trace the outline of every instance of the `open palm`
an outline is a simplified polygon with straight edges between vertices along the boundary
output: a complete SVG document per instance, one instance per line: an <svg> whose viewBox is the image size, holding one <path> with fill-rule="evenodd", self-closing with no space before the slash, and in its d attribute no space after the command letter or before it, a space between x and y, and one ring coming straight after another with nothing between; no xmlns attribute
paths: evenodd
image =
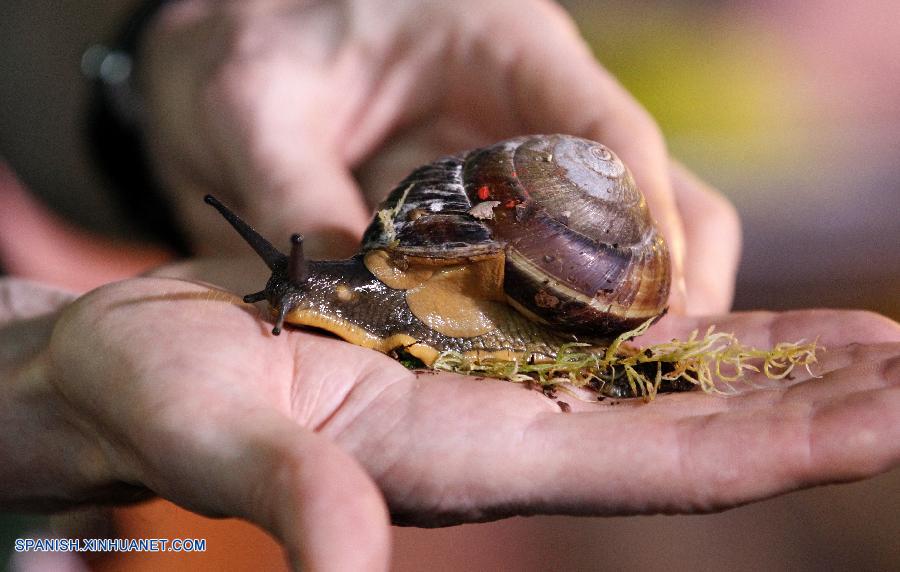
<svg viewBox="0 0 900 572"><path fill-rule="evenodd" d="M765 346L775 341L817 337L826 348L812 379L804 371L780 388L726 398L694 393L662 396L650 404L635 401L588 403L572 400L569 414L541 393L507 382L408 371L383 355L315 334L294 330L273 338L255 310L226 292L192 282L148 277L95 290L65 312L50 345L56 384L102 452L99 472L112 486L116 481L142 487L202 513L241 516L261 525L280 537L297 563L363 569L387 566L388 507L396 522L432 526L532 513L611 514L712 511L818 484L862 478L890 468L900 460L899 326L871 314L828 311L738 314L713 320L724 331L733 331L746 343ZM647 336L662 339L685 335L707 321L674 317L663 321Z"/></svg>

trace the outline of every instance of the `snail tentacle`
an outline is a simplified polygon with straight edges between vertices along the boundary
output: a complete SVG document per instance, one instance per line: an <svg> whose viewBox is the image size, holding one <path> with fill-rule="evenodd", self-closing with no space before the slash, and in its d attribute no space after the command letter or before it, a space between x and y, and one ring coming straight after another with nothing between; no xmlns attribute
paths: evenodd
<svg viewBox="0 0 900 572"><path fill-rule="evenodd" d="M278 314L275 325L272 330L272 334L277 336L281 333L285 320L287 314L290 308L289 304L284 300L279 303L278 310Z"/></svg>
<svg viewBox="0 0 900 572"><path fill-rule="evenodd" d="M261 291L243 296L243 302L249 304L259 302L268 299L268 294L266 290Z"/></svg>
<svg viewBox="0 0 900 572"><path fill-rule="evenodd" d="M309 276L309 266L303 250L303 237L299 234L293 234L291 238L292 247L288 263L288 277L289 281L296 285L300 285L304 283Z"/></svg>
<svg viewBox="0 0 900 572"><path fill-rule="evenodd" d="M244 239L262 259L269 268L273 271L285 262L286 256L276 249L273 245L242 219L217 199L211 195L205 195L204 201L215 208Z"/></svg>

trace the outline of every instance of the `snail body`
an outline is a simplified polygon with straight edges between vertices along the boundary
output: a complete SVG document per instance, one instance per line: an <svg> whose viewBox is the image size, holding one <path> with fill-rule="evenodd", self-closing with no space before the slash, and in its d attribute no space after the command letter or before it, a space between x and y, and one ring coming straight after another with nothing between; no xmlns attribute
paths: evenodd
<svg viewBox="0 0 900 572"><path fill-rule="evenodd" d="M360 253L347 260L306 261L300 235L293 235L291 255L284 255L214 198L207 197L271 268L272 275L263 291L244 297L247 302L267 300L277 317L273 333L278 334L284 322L327 330L352 343L387 353L400 347L430 366L444 350L507 359L551 359L562 344L611 338L665 312L670 282L668 251L628 170L611 151L599 143L564 135L519 137L455 156L441 158L412 172L385 199L363 237Z"/></svg>

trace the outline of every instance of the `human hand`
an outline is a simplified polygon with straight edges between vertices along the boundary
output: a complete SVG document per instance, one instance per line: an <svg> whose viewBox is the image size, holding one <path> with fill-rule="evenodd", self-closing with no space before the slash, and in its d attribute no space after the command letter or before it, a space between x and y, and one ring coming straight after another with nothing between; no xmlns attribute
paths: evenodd
<svg viewBox="0 0 900 572"><path fill-rule="evenodd" d="M673 260L673 312L722 313L730 306L740 241L737 218L727 201L675 166L672 171L660 131L652 119L594 58L565 12L549 0L465 0L461 2L374 0L210 2L206 0L186 0L168 4L145 38L140 77L149 106L148 135L159 169L175 192L173 197L199 252L245 252L235 237L229 235L199 199L208 192L220 196L275 242L297 231L305 233L307 249L312 258L351 254L380 196L413 167L444 153L471 148L522 133L564 132L605 142L629 165L668 241ZM353 175L370 191L365 198Z"/></svg>
<svg viewBox="0 0 900 572"><path fill-rule="evenodd" d="M651 404L635 401L586 403L568 399L573 411L564 414L553 400L515 384L443 374L415 374L381 354L304 331L288 330L275 339L253 309L230 294L189 282L152 278L117 283L89 294L67 310L56 327L46 362L62 413L83 436L72 449L93 489L114 490L116 483L145 488L200 513L242 516L268 529L285 544L294 562L315 569L386 569L388 558L388 510L398 522L428 526L493 519L519 514L554 513L599 515L720 510L808 486L864 478L893 467L900 461L900 396L897 392L900 326L867 313L824 311L737 314L714 319L720 331L732 331L746 343L769 347L773 341L817 337L826 348L813 379L802 370L781 387L725 398L695 392L661 396ZM657 325L643 342L661 341L706 326L707 320L670 316Z"/></svg>

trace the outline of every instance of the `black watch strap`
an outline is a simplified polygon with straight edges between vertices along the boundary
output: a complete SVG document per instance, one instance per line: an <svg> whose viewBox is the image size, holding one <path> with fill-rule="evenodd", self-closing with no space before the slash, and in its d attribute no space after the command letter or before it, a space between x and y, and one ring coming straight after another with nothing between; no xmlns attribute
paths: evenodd
<svg viewBox="0 0 900 572"><path fill-rule="evenodd" d="M134 87L134 73L141 38L149 23L161 8L173 0L150 0L144 2L129 17L114 40L110 45L96 44L89 47L82 56L82 71L93 83L92 95L87 112L87 134L92 157L109 180L123 214L131 219L134 225L150 237L162 242L185 256L188 252L187 241L177 222L169 202L164 195L149 161L142 132L143 106L140 96Z"/></svg>

